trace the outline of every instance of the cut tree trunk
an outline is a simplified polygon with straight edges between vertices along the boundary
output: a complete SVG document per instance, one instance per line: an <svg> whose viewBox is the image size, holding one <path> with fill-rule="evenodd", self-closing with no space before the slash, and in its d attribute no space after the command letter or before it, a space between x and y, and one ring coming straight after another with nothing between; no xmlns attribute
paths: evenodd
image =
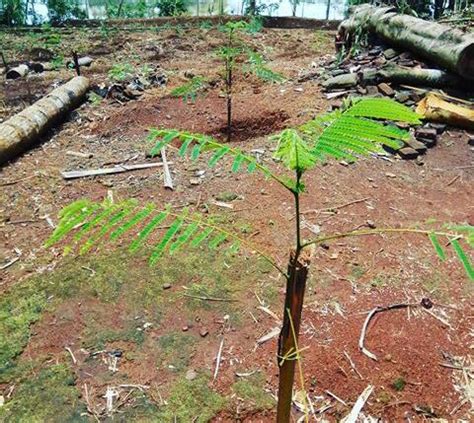
<svg viewBox="0 0 474 423"><path fill-rule="evenodd" d="M78 58L77 62L79 67L90 67L94 60L93 58L86 56L87 57L82 57ZM72 60L67 63L67 67L71 68L72 67L73 68L75 64Z"/></svg>
<svg viewBox="0 0 474 423"><path fill-rule="evenodd" d="M292 398L293 387L295 372L295 367L299 353L298 340L306 282L308 275L310 260L310 254L304 251L297 257L296 251L292 251L288 268L288 275L284 311L284 318L282 327L279 338L277 359L280 370L277 411L277 423L286 423L290 422Z"/></svg>
<svg viewBox="0 0 474 423"><path fill-rule="evenodd" d="M87 78L81 77L75 77L64 85L54 90L48 95L0 125L0 165L11 159L37 141L40 135L50 128L83 100L89 87L89 82Z"/></svg>
<svg viewBox="0 0 474 423"><path fill-rule="evenodd" d="M474 35L460 31L449 26L421 19L411 16L397 13L393 7L377 7L366 4L352 8L350 17L340 24L338 37L350 42L361 31L368 31L376 35L391 45L408 50L414 54L456 73L467 79L474 80Z"/></svg>
<svg viewBox="0 0 474 423"><path fill-rule="evenodd" d="M460 127L473 130L474 128L474 110L443 100L434 94L430 93L419 103L416 109L416 112L424 117L424 119L428 121L445 123L456 127Z"/></svg>
<svg viewBox="0 0 474 423"><path fill-rule="evenodd" d="M16 79L24 77L28 74L29 70L29 67L25 64L21 64L16 67L12 68L9 69L6 73L6 79Z"/></svg>

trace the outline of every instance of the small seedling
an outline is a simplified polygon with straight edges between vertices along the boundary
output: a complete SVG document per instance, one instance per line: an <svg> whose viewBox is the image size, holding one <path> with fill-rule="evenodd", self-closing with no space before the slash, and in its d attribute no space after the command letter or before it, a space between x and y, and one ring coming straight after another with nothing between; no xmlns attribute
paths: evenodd
<svg viewBox="0 0 474 423"><path fill-rule="evenodd" d="M226 100L227 122L227 141L231 142L232 126L232 113L233 83L237 64L244 56L246 59L244 65L240 67L244 74L252 74L266 82L280 82L284 81L284 77L268 68L262 56L258 53L251 50L237 35L240 32L249 30L249 23L243 21L229 22L219 28L227 35L225 44L216 50L217 57L222 60L224 67L221 76L224 82L224 92ZM198 92L203 90L203 78L198 76L188 83L175 89L172 95L181 96L186 100L190 98L194 101Z"/></svg>
<svg viewBox="0 0 474 423"><path fill-rule="evenodd" d="M88 99L91 103L94 106L98 106L103 100L103 98L99 95L92 91L88 94Z"/></svg>
<svg viewBox="0 0 474 423"><path fill-rule="evenodd" d="M311 253L313 246L344 238L388 234L418 234L430 240L439 258L444 261L447 257L446 248L452 249L466 271L469 278L474 281L474 270L463 246L474 247L474 227L468 224L435 229L431 227L409 226L354 230L344 233L324 234L315 238L303 239L299 198L305 193L304 175L329 158L353 160L360 156L383 152L384 145L396 149L411 135L407 132L383 122L390 121L420 124L420 117L408 108L391 100L380 98L365 98L346 104L345 108L311 120L296 128L289 128L270 138L275 144L274 158L284 166L285 173L277 173L241 150L219 142L209 136L171 129L150 129L150 139L154 144L150 155L156 155L166 146L173 142L180 143L179 154L184 157L188 152L192 160L196 160L203 152L212 152L208 166L213 167L227 156L233 158L231 169L236 172L245 167L249 172L258 171L281 186L293 198L295 215L294 247L291 251L286 269L245 238L216 224L215 220L186 209L178 212L170 206L156 210L155 204L139 205L135 199L116 203L91 201L84 199L73 202L60 212L58 225L46 245L53 246L73 231L72 242L66 251L76 248L82 254L105 242L114 242L133 231L136 235L129 247L131 252L137 251L151 239L153 233L158 233L159 239L153 242L149 261L151 265L156 265L164 254L172 254L181 249L193 249L207 243L208 248L235 254L241 246L260 256L275 268L286 279L286 291L282 327L278 343L277 360L280 369L277 412L277 423L286 423L290 421L295 369L299 351L298 342L306 283L312 258Z"/></svg>
<svg viewBox="0 0 474 423"><path fill-rule="evenodd" d="M395 390L399 392L404 390L406 383L405 379L403 377L399 377L393 381L392 386Z"/></svg>
<svg viewBox="0 0 474 423"><path fill-rule="evenodd" d="M108 75L109 78L114 81L119 82L123 81L128 78L133 74L133 66L129 63L123 63L119 64L116 64L109 70Z"/></svg>
<svg viewBox="0 0 474 423"><path fill-rule="evenodd" d="M63 55L57 55L59 56L55 56L53 60L51 61L51 65L54 70L58 70L63 67L65 66L64 57Z"/></svg>

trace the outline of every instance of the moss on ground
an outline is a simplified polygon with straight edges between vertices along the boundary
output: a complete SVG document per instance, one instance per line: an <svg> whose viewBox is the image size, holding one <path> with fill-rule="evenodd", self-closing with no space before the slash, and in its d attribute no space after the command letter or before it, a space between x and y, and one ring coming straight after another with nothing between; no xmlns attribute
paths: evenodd
<svg viewBox="0 0 474 423"><path fill-rule="evenodd" d="M180 379L171 387L169 396L167 399L167 403L158 414L155 421L166 422L187 422L206 423L210 421L216 414L225 409L227 402L225 398L214 391L208 386L209 382L209 377L202 375L191 381L184 379Z"/></svg>
<svg viewBox="0 0 474 423"><path fill-rule="evenodd" d="M79 401L80 393L76 388L73 374L64 364L58 364L40 370L37 375L28 377L17 386L11 400L7 402L0 409L0 420L7 422L27 422L31 423L42 422L89 422L85 414L86 408L84 404Z"/></svg>
<svg viewBox="0 0 474 423"><path fill-rule="evenodd" d="M34 276L5 292L0 300L0 382L16 385L14 394L2 410L3 416L8 416L7 421L50 421L48 404L55 404L62 421L81 421L81 409L72 377L66 368L54 366L37 372L40 364L18 359L31 337L31 325L39 321L46 311L58 314L57 318L73 320L77 317L74 310L63 310L58 306L64 303L82 303L84 329L81 335L82 346L94 351L107 348L109 343L124 342L135 344L128 353L133 353L140 349L142 354L158 354L162 361L156 364L168 368L171 364L181 377L200 338L174 331L162 335L158 342L149 342L143 323L152 323L154 329L159 327L162 319L178 303L182 303L184 292L202 296L242 299L253 288L268 270L268 264L259 260L202 249L191 253L183 252L163 259L155 269L146 265L146 252L139 256L122 251L79 257L65 258L54 271ZM199 416L197 421L205 421L223 408L224 399L207 387L207 380L200 378L196 381L180 381L172 388L167 406L158 412L165 422L169 416L177 416L178 421L190 421L189 416ZM237 323L242 303L210 302L185 297L183 313L195 316L196 310L213 313L223 311L233 315L232 321ZM139 400L143 407L135 409L137 417L158 411L147 402ZM42 326L36 336L47 336ZM173 289L163 289L169 283ZM31 407L25 398L31 397ZM37 405L37 401L44 401L44 405ZM52 400L57 397L57 404Z"/></svg>
<svg viewBox="0 0 474 423"><path fill-rule="evenodd" d="M191 357L191 352L195 347L197 340L193 335L177 332L171 332L160 337L158 343L161 350L160 356L161 364L167 368L182 372L189 364ZM172 368L168 367L172 365Z"/></svg>
<svg viewBox="0 0 474 423"><path fill-rule="evenodd" d="M4 381L7 371L13 367L15 358L20 354L28 342L30 334L30 325L37 321L48 304L46 292L35 291L33 284L27 284L4 294L0 300L0 382Z"/></svg>
<svg viewBox="0 0 474 423"><path fill-rule="evenodd" d="M269 393L265 391L265 379L264 375L258 373L243 379L242 379L233 384L232 389L240 400L242 400L246 406L254 411L259 411L271 409L276 405L275 400Z"/></svg>

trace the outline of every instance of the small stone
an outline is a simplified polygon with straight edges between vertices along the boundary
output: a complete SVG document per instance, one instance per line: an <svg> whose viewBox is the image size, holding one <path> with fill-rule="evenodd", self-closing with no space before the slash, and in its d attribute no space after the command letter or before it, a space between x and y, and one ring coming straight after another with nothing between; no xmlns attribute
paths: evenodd
<svg viewBox="0 0 474 423"><path fill-rule="evenodd" d="M427 148L431 148L435 146L437 141L432 139L418 138L416 139L426 145Z"/></svg>
<svg viewBox="0 0 474 423"><path fill-rule="evenodd" d="M384 57L388 60L392 59L398 55L398 52L395 50L391 48L389 48L383 52Z"/></svg>
<svg viewBox="0 0 474 423"><path fill-rule="evenodd" d="M415 137L418 139L421 138L425 139L436 140L437 138L437 130L433 128L418 128L415 133Z"/></svg>
<svg viewBox="0 0 474 423"><path fill-rule="evenodd" d="M396 122L396 125L398 128L406 130L410 128L410 124L405 122Z"/></svg>
<svg viewBox="0 0 474 423"><path fill-rule="evenodd" d="M221 193L216 196L216 200L219 201L226 202L230 202L235 200L239 198L239 195L235 193L231 192L225 192Z"/></svg>
<svg viewBox="0 0 474 423"><path fill-rule="evenodd" d="M379 93L378 88L376 86L370 85L368 86L366 86L367 94L369 96L377 96Z"/></svg>
<svg viewBox="0 0 474 423"><path fill-rule="evenodd" d="M187 326L183 326L182 329L183 332L187 332L189 329L189 327Z"/></svg>
<svg viewBox="0 0 474 423"><path fill-rule="evenodd" d="M386 175L384 176L386 176L390 178L396 178L396 175L392 173L388 172L384 174Z"/></svg>
<svg viewBox="0 0 474 423"><path fill-rule="evenodd" d="M422 297L421 304L422 306L427 309L431 309L433 307L433 303L432 302L429 298L425 297L423 299Z"/></svg>
<svg viewBox="0 0 474 423"><path fill-rule="evenodd" d="M369 56L370 55L371 56L378 56L381 52L380 48L376 47L372 48L368 51Z"/></svg>
<svg viewBox="0 0 474 423"><path fill-rule="evenodd" d="M378 89L383 95L391 97L395 95L395 91L386 83L381 83L377 85Z"/></svg>
<svg viewBox="0 0 474 423"><path fill-rule="evenodd" d="M185 376L186 380L191 381L197 378L198 374L197 373L194 369L191 369L187 371Z"/></svg>
<svg viewBox="0 0 474 423"><path fill-rule="evenodd" d="M421 154L424 154L427 150L427 146L423 143L415 139L411 139L406 142L407 146L412 148Z"/></svg>
<svg viewBox="0 0 474 423"><path fill-rule="evenodd" d="M422 156L418 156L416 159L415 163L419 166L423 166L425 164Z"/></svg>
<svg viewBox="0 0 474 423"><path fill-rule="evenodd" d="M411 92L410 94L410 98L414 103L418 103L421 99L420 95L419 94L415 92Z"/></svg>
<svg viewBox="0 0 474 423"><path fill-rule="evenodd" d="M345 73L345 70L341 69L335 69L330 72L331 76L337 76L341 75Z"/></svg>
<svg viewBox="0 0 474 423"><path fill-rule="evenodd" d="M206 337L209 333L210 332L206 329L205 328L201 329L199 333L201 337Z"/></svg>
<svg viewBox="0 0 474 423"><path fill-rule="evenodd" d="M337 253L333 253L330 257L331 260L336 260L338 259L338 255Z"/></svg>
<svg viewBox="0 0 474 423"><path fill-rule="evenodd" d="M446 130L447 126L446 124L440 123L431 123L430 122L429 127L434 128L437 132L438 135L443 133Z"/></svg>
<svg viewBox="0 0 474 423"><path fill-rule="evenodd" d="M371 220L367 220L366 223L369 228L373 229L377 228L376 227L375 223Z"/></svg>
<svg viewBox="0 0 474 423"><path fill-rule="evenodd" d="M387 354L384 356L384 360L390 362L391 362L393 358L391 354Z"/></svg>
<svg viewBox="0 0 474 423"><path fill-rule="evenodd" d="M201 183L201 178L191 178L189 181L190 185L200 185Z"/></svg>
<svg viewBox="0 0 474 423"><path fill-rule="evenodd" d="M397 92L395 95L394 99L399 102L402 103L404 103L408 101L410 97L409 96L406 92Z"/></svg>
<svg viewBox="0 0 474 423"><path fill-rule="evenodd" d="M358 81L358 76L354 72L345 74L330 78L321 84L324 88L328 89L343 88L353 87L357 85Z"/></svg>
<svg viewBox="0 0 474 423"><path fill-rule="evenodd" d="M405 147L398 150L398 153L402 159L406 160L410 160L415 159L418 157L419 153L414 149L410 147Z"/></svg>
<svg viewBox="0 0 474 423"><path fill-rule="evenodd" d="M173 286L169 283L166 283L162 285L162 288L165 290L169 289Z"/></svg>

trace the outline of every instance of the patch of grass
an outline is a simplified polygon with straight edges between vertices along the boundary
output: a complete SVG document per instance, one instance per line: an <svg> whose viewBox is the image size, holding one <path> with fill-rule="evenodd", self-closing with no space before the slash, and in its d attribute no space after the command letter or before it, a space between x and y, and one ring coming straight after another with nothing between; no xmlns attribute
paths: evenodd
<svg viewBox="0 0 474 423"><path fill-rule="evenodd" d="M164 422L187 422L206 423L210 421L217 413L226 407L226 399L208 387L209 378L205 376L200 376L192 381L181 379L172 386L170 391L170 395L167 399L167 404L156 417L155 421Z"/></svg>
<svg viewBox="0 0 474 423"><path fill-rule="evenodd" d="M392 397L391 396L388 392L384 391L381 391L377 397L377 402L381 403L382 405L386 405L390 403Z"/></svg>
<svg viewBox="0 0 474 423"><path fill-rule="evenodd" d="M332 44L332 38L328 32L323 30L316 30L314 33L313 42L312 40L311 48L313 51L320 52L330 45Z"/></svg>
<svg viewBox="0 0 474 423"><path fill-rule="evenodd" d="M449 300L449 296L448 292L449 286L449 277L444 276L439 272L434 272L430 277L421 279L422 288L427 291L432 298L445 301Z"/></svg>
<svg viewBox="0 0 474 423"><path fill-rule="evenodd" d="M29 283L3 294L0 300L0 381L3 379L5 371L14 365L14 360L22 351L28 342L30 334L30 326L40 318L48 303L46 294L40 290L36 290L33 284Z"/></svg>
<svg viewBox="0 0 474 423"><path fill-rule="evenodd" d="M253 411L260 411L274 408L276 403L273 397L269 393L264 390L265 384L265 376L259 373L238 381L232 385L232 389L240 400L242 400L248 405L250 405Z"/></svg>
<svg viewBox="0 0 474 423"><path fill-rule="evenodd" d="M84 338L83 344L85 348L89 348L93 350L101 350L105 349L108 343L122 341L135 343L137 345L142 345L145 340L145 334L143 330L138 330L136 325L123 329L107 328L99 327L95 326L88 326L83 334Z"/></svg>
<svg viewBox="0 0 474 423"><path fill-rule="evenodd" d="M163 352L159 355L162 357L162 365L168 368L171 364L175 370L180 371L184 370L189 364L191 353L197 341L193 335L179 332L171 332L161 336L158 341L159 346Z"/></svg>
<svg viewBox="0 0 474 423"><path fill-rule="evenodd" d="M404 378L403 377L399 377L392 382L392 388L399 392L403 391L406 385L406 382Z"/></svg>
<svg viewBox="0 0 474 423"><path fill-rule="evenodd" d="M79 401L80 395L75 386L75 381L72 373L64 364L58 364L41 370L35 377L29 377L15 389L11 400L6 402L4 406L0 408L0 420L12 422L87 422L89 419L81 414L86 412L86 406Z"/></svg>
<svg viewBox="0 0 474 423"><path fill-rule="evenodd" d="M119 63L114 65L113 65L109 71L108 74L109 79L116 82L120 82L132 76L134 69L133 65L129 63Z"/></svg>
<svg viewBox="0 0 474 423"><path fill-rule="evenodd" d="M351 269L351 277L352 277L357 280L361 278L367 271L366 269L359 265L353 265Z"/></svg>

